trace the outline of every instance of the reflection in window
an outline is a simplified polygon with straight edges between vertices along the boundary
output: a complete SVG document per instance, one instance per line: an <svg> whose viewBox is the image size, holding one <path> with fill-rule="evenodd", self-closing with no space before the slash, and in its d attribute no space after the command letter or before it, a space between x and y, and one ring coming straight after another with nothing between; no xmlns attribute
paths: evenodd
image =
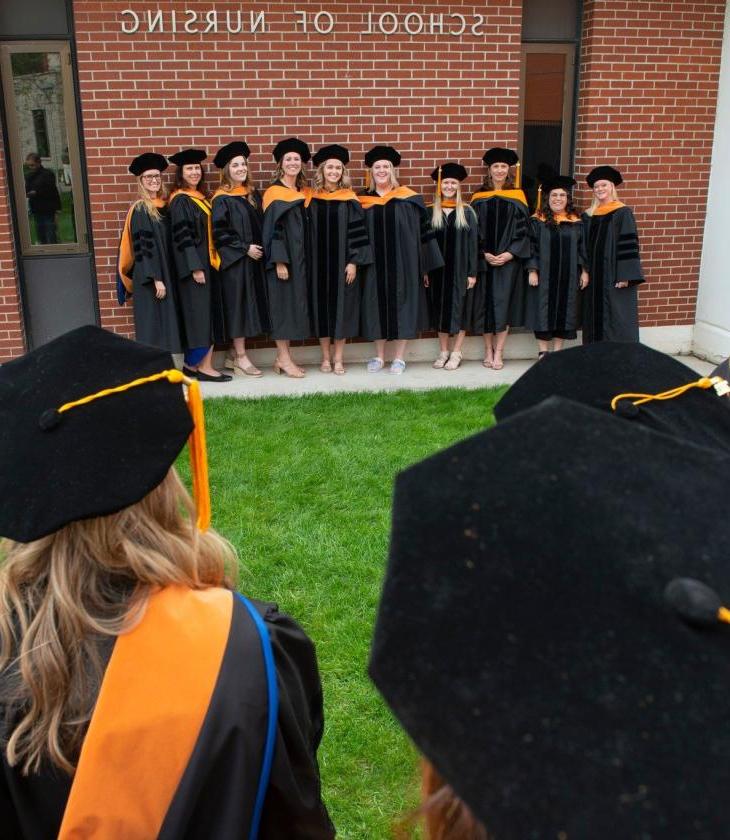
<svg viewBox="0 0 730 840"><path fill-rule="evenodd" d="M11 63L20 147L24 156L25 188L28 205L31 244L38 245L77 242L68 155L68 143L64 109L64 95L61 71L61 54L57 52L31 53L13 53Z"/></svg>

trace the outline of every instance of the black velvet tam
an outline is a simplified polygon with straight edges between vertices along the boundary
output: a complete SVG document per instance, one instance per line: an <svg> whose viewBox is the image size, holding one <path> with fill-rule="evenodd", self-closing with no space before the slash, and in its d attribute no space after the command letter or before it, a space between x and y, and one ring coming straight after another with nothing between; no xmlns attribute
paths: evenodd
<svg viewBox="0 0 730 840"><path fill-rule="evenodd" d="M172 163L178 166L182 166L188 164L201 163L207 158L207 154L206 150L188 148L180 151L168 157L168 160Z"/></svg>
<svg viewBox="0 0 730 840"><path fill-rule="evenodd" d="M401 162L401 155L394 147L386 145L377 145L372 148L365 154L364 161L366 167L372 167L378 160L387 160L391 162L394 167L398 167Z"/></svg>
<svg viewBox="0 0 730 840"><path fill-rule="evenodd" d="M332 144L319 149L313 157L313 165L318 166L328 160L333 159L339 160L344 166L348 165L350 160L349 151L343 146L336 144Z"/></svg>
<svg viewBox="0 0 730 840"><path fill-rule="evenodd" d="M486 151L482 158L483 161L488 167L495 163L505 163L511 166L516 165L519 160L518 155L512 150L500 147L492 147Z"/></svg>
<svg viewBox="0 0 730 840"><path fill-rule="evenodd" d="M610 166L604 165L596 167L590 171L586 177L587 184L592 188L597 181L602 180L607 180L619 186L623 181L621 173L616 169Z"/></svg>
<svg viewBox="0 0 730 840"><path fill-rule="evenodd" d="M170 353L119 337L94 326L84 326L0 367L0 535L23 543L38 539L73 521L113 513L135 503L161 483L194 428L181 386L165 380L149 383L58 413L63 404L175 367Z"/></svg>
<svg viewBox="0 0 730 840"><path fill-rule="evenodd" d="M147 152L139 155L133 159L128 168L129 172L139 177L146 171L155 169L161 172L168 168L168 163L165 157L159 154L151 152Z"/></svg>
<svg viewBox="0 0 730 840"><path fill-rule="evenodd" d="M455 179L461 182L468 177L468 173L465 167L458 163L454 162L447 162L440 166L442 179ZM437 166L432 172L430 176L433 181L438 181L439 173L439 167Z"/></svg>
<svg viewBox="0 0 730 840"><path fill-rule="evenodd" d="M542 190L544 195L548 195L553 189L562 189L569 193L576 184L576 180L570 176L560 175L554 175L542 182Z"/></svg>
<svg viewBox="0 0 730 840"><path fill-rule="evenodd" d="M670 356L637 343L599 342L550 354L532 367L516 381L495 408L495 415L499 421L537 404L548 396L559 395L613 414L616 418L689 440L698 444L715 447L730 452L730 398L718 396L715 390L692 389L671 400L655 400L635 407L630 399L621 400L613 413L611 409L612 397L622 393L656 394L700 379L698 373Z"/></svg>
<svg viewBox="0 0 730 840"><path fill-rule="evenodd" d="M311 153L308 145L297 138L288 138L279 142L275 147L272 152L274 159L277 163L289 152L294 152L299 154L303 163L308 162L311 158Z"/></svg>
<svg viewBox="0 0 730 840"><path fill-rule="evenodd" d="M595 410L555 397L402 472L396 480L389 562L371 652L369 674L419 749L464 799L495 840L613 840L629 838L715 838L728 836L730 764L730 626L717 622L698 630L668 601L664 591L675 578L690 578L708 586L726 606L730 601L730 519L727 515L727 480L730 457L638 426L626 426Z"/></svg>
<svg viewBox="0 0 730 840"><path fill-rule="evenodd" d="M223 169L234 157L242 156L247 159L250 157L250 149L247 143L243 141L232 141L219 149L213 160L214 165L219 169Z"/></svg>

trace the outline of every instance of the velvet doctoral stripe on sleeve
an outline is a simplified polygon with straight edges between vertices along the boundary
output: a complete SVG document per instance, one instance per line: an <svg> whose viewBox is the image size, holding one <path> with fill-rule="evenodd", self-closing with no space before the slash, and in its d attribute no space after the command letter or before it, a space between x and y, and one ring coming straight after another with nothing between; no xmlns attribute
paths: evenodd
<svg viewBox="0 0 730 840"><path fill-rule="evenodd" d="M135 336L138 341L177 353L184 349L184 337L178 304L177 285L173 280L173 271L169 240L169 221L166 207L159 207L160 219L152 218L143 205L139 204L133 209L130 220L130 229L134 254L134 264L132 275L134 293L132 297L135 322ZM154 280L163 281L167 295L162 299L156 298Z"/></svg>
<svg viewBox="0 0 730 840"><path fill-rule="evenodd" d="M634 218L629 208L616 201L616 205L602 212L603 208L598 208L592 217L584 213L584 231L590 280L589 286L582 292L583 312L583 343L598 341L639 341L637 286L644 281L639 258L638 239ZM616 288L616 282L628 281L628 288Z"/></svg>
<svg viewBox="0 0 730 840"><path fill-rule="evenodd" d="M207 347L213 343L212 303L214 295L212 286L218 282L217 274L210 263L208 236L208 216L185 192L177 192L170 202L169 208L172 242L172 252L179 303L188 348ZM205 283L197 283L192 277L193 271L204 271Z"/></svg>
<svg viewBox="0 0 730 840"><path fill-rule="evenodd" d="M341 190L336 193L314 193L309 206L311 225L310 231L312 263L310 309L313 319L314 337L330 337L336 339L351 338L359 335L361 266L370 263L372 258L363 212L354 194L350 191ZM358 269L355 281L348 285L345 280L345 268L348 263L354 264ZM341 199L331 197L340 193L344 194Z"/></svg>

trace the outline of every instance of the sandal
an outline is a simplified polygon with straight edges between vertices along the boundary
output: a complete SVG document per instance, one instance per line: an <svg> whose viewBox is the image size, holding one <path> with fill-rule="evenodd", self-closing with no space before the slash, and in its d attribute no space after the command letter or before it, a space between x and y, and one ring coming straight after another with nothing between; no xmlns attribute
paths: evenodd
<svg viewBox="0 0 730 840"><path fill-rule="evenodd" d="M501 351L495 351L492 366L493 370L501 370L504 366L502 358L502 355Z"/></svg>
<svg viewBox="0 0 730 840"><path fill-rule="evenodd" d="M334 363L333 370L336 375L341 375L345 374L346 370L342 362L336 360Z"/></svg>
<svg viewBox="0 0 730 840"><path fill-rule="evenodd" d="M232 365L224 365L234 371L234 375L238 376L242 375L256 377L261 377L264 373L248 361L247 357L237 357L232 360ZM241 364L239 359L246 358L246 364Z"/></svg>
<svg viewBox="0 0 730 840"><path fill-rule="evenodd" d="M452 351L450 357L448 361L445 365L445 369L451 371L458 369L461 363L463 357L463 353L459 351Z"/></svg>
<svg viewBox="0 0 730 840"><path fill-rule="evenodd" d="M494 361L493 356L486 356L483 361L482 363L485 368L489 368L489 369L493 368L494 364Z"/></svg>
<svg viewBox="0 0 730 840"><path fill-rule="evenodd" d="M277 360L273 363L273 370L275 374L284 374L290 378L302 378L305 376L305 372L292 361L285 364L283 364Z"/></svg>
<svg viewBox="0 0 730 840"><path fill-rule="evenodd" d="M332 372L332 366L330 360L323 360L320 366L320 371L324 373L328 373Z"/></svg>
<svg viewBox="0 0 730 840"><path fill-rule="evenodd" d="M373 357L367 361L367 371L370 373L378 372L382 370L384 366L384 360L379 357Z"/></svg>
<svg viewBox="0 0 730 840"><path fill-rule="evenodd" d="M449 359L450 355L448 351L441 351L435 361L433 362L432 367L435 369L443 369Z"/></svg>

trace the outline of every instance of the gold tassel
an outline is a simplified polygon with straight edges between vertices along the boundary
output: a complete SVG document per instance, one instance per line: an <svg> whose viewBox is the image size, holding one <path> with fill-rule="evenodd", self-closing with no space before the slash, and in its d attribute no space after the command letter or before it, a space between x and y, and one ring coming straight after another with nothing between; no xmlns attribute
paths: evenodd
<svg viewBox="0 0 730 840"><path fill-rule="evenodd" d="M537 194L537 202L535 210L536 213L542 213L542 184L539 184Z"/></svg>
<svg viewBox="0 0 730 840"><path fill-rule="evenodd" d="M515 169L515 189L521 189L521 165L519 161L517 161Z"/></svg>
<svg viewBox="0 0 730 840"><path fill-rule="evenodd" d="M436 194L439 199L441 198L441 180L442 170L441 166L438 167L437 182L437 189Z"/></svg>
<svg viewBox="0 0 730 840"><path fill-rule="evenodd" d="M199 382L195 380L188 380L188 406L194 426L188 441L190 456L193 491L197 512L197 527L202 533L209 528L211 519L211 510L206 439L203 404Z"/></svg>
<svg viewBox="0 0 730 840"><path fill-rule="evenodd" d="M366 169L365 178L365 188L366 192L369 192L371 188L371 171L368 167L368 169Z"/></svg>

